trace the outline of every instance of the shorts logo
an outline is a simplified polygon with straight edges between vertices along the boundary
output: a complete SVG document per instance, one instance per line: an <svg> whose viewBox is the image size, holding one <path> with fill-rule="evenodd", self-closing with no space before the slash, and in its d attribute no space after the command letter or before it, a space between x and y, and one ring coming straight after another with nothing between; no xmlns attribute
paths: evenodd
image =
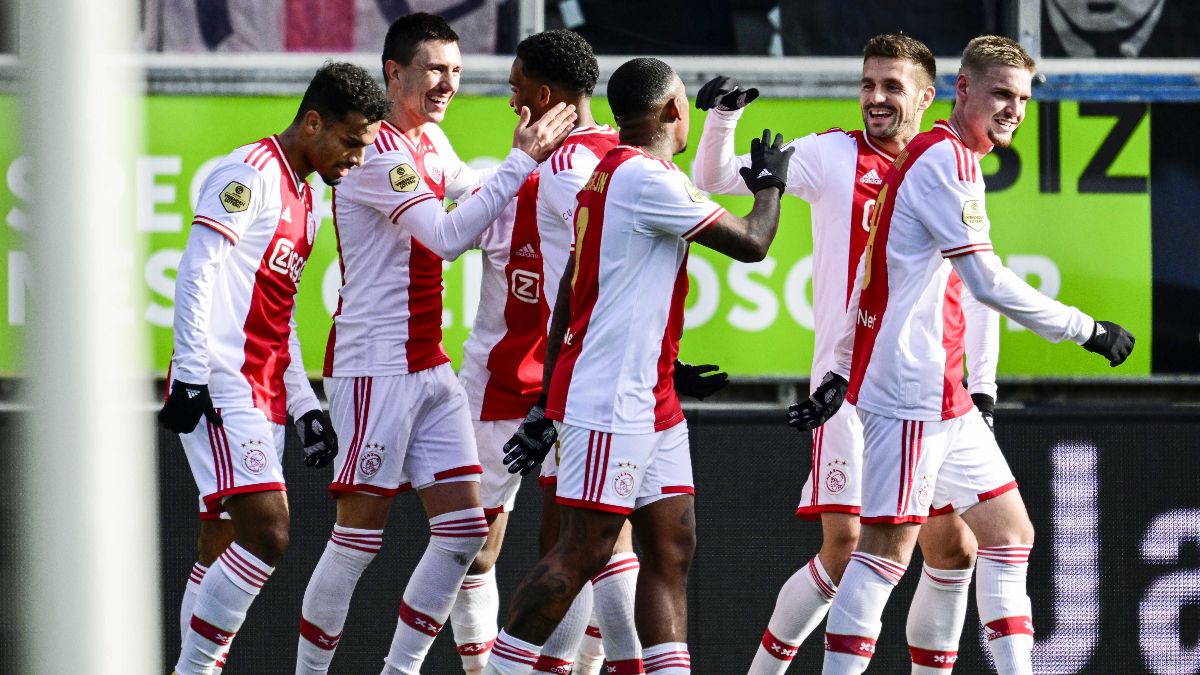
<svg viewBox="0 0 1200 675"><path fill-rule="evenodd" d="M841 493L848 486L848 479L847 474L838 466L843 466L847 463L843 460L834 460L828 464L831 468L827 471L825 481L825 489L828 494L835 495Z"/></svg>
<svg viewBox="0 0 1200 675"><path fill-rule="evenodd" d="M613 478L613 488L615 493L621 497L627 497L632 493L634 485L634 477L629 471L621 471Z"/></svg>
<svg viewBox="0 0 1200 675"><path fill-rule="evenodd" d="M241 444L243 449L242 462L246 470L255 475L261 474L267 467L269 463L267 456L263 449L266 447L266 443L260 440L252 440Z"/></svg>
<svg viewBox="0 0 1200 675"><path fill-rule="evenodd" d="M370 443L365 446L368 451L361 458L359 462L359 467L360 471L365 477L370 478L376 475L379 471L383 462L383 458L379 451L384 450L383 446L375 443Z"/></svg>
<svg viewBox="0 0 1200 675"><path fill-rule="evenodd" d="M223 190L220 195L220 200L223 207L228 213L236 213L246 211L251 197L251 190L244 185L236 181L231 181Z"/></svg>
<svg viewBox="0 0 1200 675"><path fill-rule="evenodd" d="M392 168L389 173L389 178L392 189L397 192L411 192L416 189L419 182L419 178L415 170L408 164L401 164Z"/></svg>
<svg viewBox="0 0 1200 675"><path fill-rule="evenodd" d="M932 477L929 475L924 475L921 480L921 485L917 493L917 501L922 508L927 508L931 505L934 488Z"/></svg>

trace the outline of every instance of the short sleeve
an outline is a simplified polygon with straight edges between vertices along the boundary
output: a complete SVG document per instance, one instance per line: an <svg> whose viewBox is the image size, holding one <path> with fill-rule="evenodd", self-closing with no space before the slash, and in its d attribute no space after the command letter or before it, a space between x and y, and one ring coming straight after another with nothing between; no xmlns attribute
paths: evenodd
<svg viewBox="0 0 1200 675"><path fill-rule="evenodd" d="M794 152L789 162L786 193L797 197L811 203L819 199L822 193L822 177L824 176L822 156L822 135L812 134L792 141L784 147L794 148Z"/></svg>
<svg viewBox="0 0 1200 675"><path fill-rule="evenodd" d="M906 177L906 182L914 178L913 185L918 190L909 196L919 219L933 238L943 257L952 258L973 253L991 251L990 227L985 204L985 185L978 171L978 162L970 152L949 141L931 149L909 171L920 175Z"/></svg>
<svg viewBox="0 0 1200 675"><path fill-rule="evenodd" d="M269 200L268 182L259 170L246 162L230 162L218 165L206 179L201 189L194 215L193 225L199 224L210 228L224 236L233 244L237 244Z"/></svg>
<svg viewBox="0 0 1200 675"><path fill-rule="evenodd" d="M432 200L436 203L437 198L415 167L415 163L408 153L398 150L378 154L370 159L361 167L353 171L337 188L337 198L349 200L372 208L384 215L393 223L397 223L404 212L417 205Z"/></svg>
<svg viewBox="0 0 1200 675"><path fill-rule="evenodd" d="M636 177L641 187L637 211L640 215L639 229L676 236L687 241L691 241L721 216L725 210L692 184L684 172L664 167L660 170L649 170Z"/></svg>

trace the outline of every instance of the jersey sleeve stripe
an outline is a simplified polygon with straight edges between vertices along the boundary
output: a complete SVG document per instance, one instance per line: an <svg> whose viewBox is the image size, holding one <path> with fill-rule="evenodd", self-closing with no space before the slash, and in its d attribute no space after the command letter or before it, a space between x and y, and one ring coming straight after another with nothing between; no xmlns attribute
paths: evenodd
<svg viewBox="0 0 1200 675"><path fill-rule="evenodd" d="M237 245L239 238L235 231L230 228L226 225L208 217L200 215L196 215L193 220L193 225L198 224L206 226L216 231L230 240L231 244Z"/></svg>
<svg viewBox="0 0 1200 675"><path fill-rule="evenodd" d="M993 250L992 244L986 243L978 243L945 250L941 252L944 258L952 258L979 252L988 252Z"/></svg>
<svg viewBox="0 0 1200 675"><path fill-rule="evenodd" d="M722 216L727 211L722 207L717 207L714 211L702 220L695 226L684 234L682 238L687 241L691 241L714 222Z"/></svg>
<svg viewBox="0 0 1200 675"><path fill-rule="evenodd" d="M397 206L389 217L392 223L396 223L401 215L414 206L418 204L432 199L436 199L435 195L431 193L427 193L410 199Z"/></svg>
<svg viewBox="0 0 1200 675"><path fill-rule="evenodd" d="M266 149L266 145L260 142L247 156L244 162L253 165L259 160Z"/></svg>

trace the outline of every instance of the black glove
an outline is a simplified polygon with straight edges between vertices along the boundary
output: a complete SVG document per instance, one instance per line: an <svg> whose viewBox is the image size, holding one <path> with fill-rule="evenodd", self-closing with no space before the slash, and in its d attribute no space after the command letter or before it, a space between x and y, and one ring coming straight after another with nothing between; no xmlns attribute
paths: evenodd
<svg viewBox="0 0 1200 675"><path fill-rule="evenodd" d="M320 409L314 409L295 420L295 425L305 453L304 464L309 467L320 468L329 464L338 453L338 439L327 413Z"/></svg>
<svg viewBox="0 0 1200 675"><path fill-rule="evenodd" d="M726 111L736 110L745 107L758 97L759 91L755 88L743 89L737 81L731 77L717 76L702 86L696 96L695 103L697 108L705 111L715 107L717 110Z"/></svg>
<svg viewBox="0 0 1200 675"><path fill-rule="evenodd" d="M729 382L727 373L719 372L719 366L710 364L700 365L687 364L676 360L674 364L673 382L677 394L702 400L726 387ZM705 375L709 373L716 373L711 375Z"/></svg>
<svg viewBox="0 0 1200 675"><path fill-rule="evenodd" d="M994 414L995 402L993 398L987 394L978 393L971 394L971 398L983 418L989 429L994 435Z"/></svg>
<svg viewBox="0 0 1200 675"><path fill-rule="evenodd" d="M182 434L191 433L196 427L203 415L215 426L222 426L223 420L214 408L207 384L190 384L175 380L171 384L169 396L157 416L160 424L175 433Z"/></svg>
<svg viewBox="0 0 1200 675"><path fill-rule="evenodd" d="M848 388L848 381L835 373L828 372L819 386L807 400L796 403L790 406L787 414L789 426L801 431L810 430L820 426L830 419L842 405Z"/></svg>
<svg viewBox="0 0 1200 675"><path fill-rule="evenodd" d="M784 148L783 138L781 134L776 134L772 144L770 129L764 129L762 138L752 140L750 153L751 165L740 170L740 174L750 190L755 193L763 189L773 187L778 188L781 197L786 187L788 166L795 148Z"/></svg>
<svg viewBox="0 0 1200 675"><path fill-rule="evenodd" d="M524 476L541 464L557 440L557 431L552 421L545 418L546 397L544 393L529 410L512 438L502 448L506 454L502 462L508 466L508 473L519 473Z"/></svg>
<svg viewBox="0 0 1200 675"><path fill-rule="evenodd" d="M1110 362L1110 367L1115 367L1124 362L1133 350L1135 340L1134 336L1118 324L1106 321L1096 321L1092 336L1082 345L1084 349L1107 358Z"/></svg>

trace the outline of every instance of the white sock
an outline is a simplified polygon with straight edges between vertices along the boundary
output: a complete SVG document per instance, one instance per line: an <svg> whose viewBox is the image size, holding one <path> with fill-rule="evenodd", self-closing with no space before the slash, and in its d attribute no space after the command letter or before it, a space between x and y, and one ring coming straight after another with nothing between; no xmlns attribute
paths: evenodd
<svg viewBox="0 0 1200 675"><path fill-rule="evenodd" d="M924 565L917 589L910 606L907 622L907 636L912 664L911 675L944 675L952 670L956 662L963 623L967 609L969 590L973 569L941 570Z"/></svg>
<svg viewBox="0 0 1200 675"><path fill-rule="evenodd" d="M642 659L642 651L634 621L635 596L638 570L641 566L635 553L615 553L604 568L592 578L591 583L594 589L594 605L607 659L611 663Z"/></svg>
<svg viewBox="0 0 1200 675"><path fill-rule="evenodd" d="M297 675L326 673L329 668L347 616L352 595L359 578L381 548L383 531L344 527L335 524L329 541L309 581L303 600L296 668Z"/></svg>
<svg viewBox="0 0 1200 675"><path fill-rule="evenodd" d="M543 646L538 660L534 667L534 672L552 673L556 675L570 675L575 657L579 650L583 635L592 612L593 598L593 590L590 583L584 583L561 621Z"/></svg>
<svg viewBox="0 0 1200 675"><path fill-rule="evenodd" d="M828 675L857 674L865 671L874 653L877 639L882 627L881 616L890 594L905 572L905 567L894 561L861 552L854 552L850 560L828 614L823 674Z"/></svg>
<svg viewBox="0 0 1200 675"><path fill-rule="evenodd" d="M463 580L449 617L458 651L465 673L475 673L481 671L486 664L498 631L499 595L494 566L486 572L475 575L468 574Z"/></svg>
<svg viewBox="0 0 1200 675"><path fill-rule="evenodd" d="M501 630L495 641L492 654L482 675L530 675L541 650L541 646L535 645L514 637Z"/></svg>
<svg viewBox="0 0 1200 675"><path fill-rule="evenodd" d="M196 562L191 570L182 601L180 614L181 642L185 638L188 631L196 597L201 583L209 568ZM213 670L214 675L219 675L223 670L230 645L227 644L222 654L217 660Z"/></svg>
<svg viewBox="0 0 1200 675"><path fill-rule="evenodd" d="M232 543L221 555L201 581L194 603L193 615L182 641L181 653L175 669L179 675L209 675L214 672L215 664L222 659L228 645L240 627L252 602L274 570L236 543Z"/></svg>
<svg viewBox="0 0 1200 675"><path fill-rule="evenodd" d="M428 546L407 584L400 604L399 617L389 652L385 660L384 675L416 675L431 645L449 614L469 566L482 548L488 533L488 526L482 506L444 514L430 519L431 536Z"/></svg>
<svg viewBox="0 0 1200 675"><path fill-rule="evenodd" d="M574 665L573 675L598 675L603 664L605 655L601 630L598 626L594 601L592 616L586 629Z"/></svg>
<svg viewBox="0 0 1200 675"><path fill-rule="evenodd" d="M691 663L687 643L677 642L659 644L647 647L643 651L643 662L646 675L686 675L691 673Z"/></svg>
<svg viewBox="0 0 1200 675"><path fill-rule="evenodd" d="M1026 593L1026 581L1031 545L1010 545L979 549L976 576L977 581L976 598L980 619L984 626L997 670L1002 675L1032 675L1031 656L1034 638L1030 601Z"/></svg>
<svg viewBox="0 0 1200 675"><path fill-rule="evenodd" d="M818 557L814 556L806 565L795 572L780 589L775 607L749 671L747 675L783 675L802 643L824 618L837 591L837 587L826 572Z"/></svg>

